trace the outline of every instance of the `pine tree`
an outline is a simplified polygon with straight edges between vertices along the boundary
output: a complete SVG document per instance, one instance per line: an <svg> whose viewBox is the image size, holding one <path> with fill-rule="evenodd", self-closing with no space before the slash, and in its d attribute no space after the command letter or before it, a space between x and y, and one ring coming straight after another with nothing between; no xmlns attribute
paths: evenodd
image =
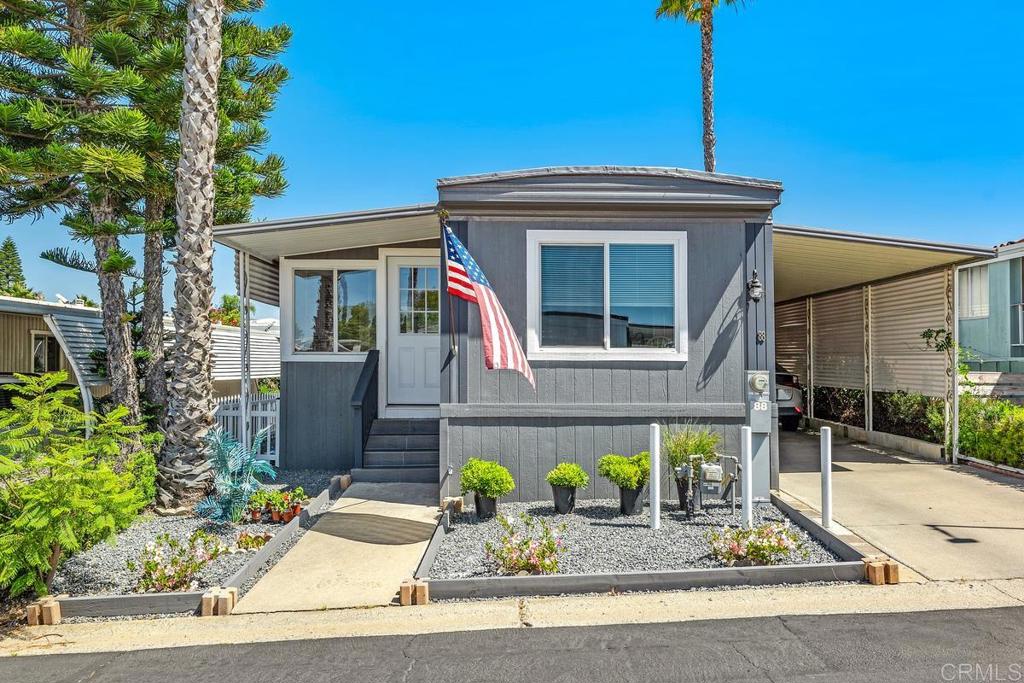
<svg viewBox="0 0 1024 683"><path fill-rule="evenodd" d="M65 211L62 222L76 239L91 242L99 285L113 400L127 408L130 421L139 418L139 395L127 323L124 318L125 302L121 276L135 261L121 246L120 239L128 227L122 217L124 206L136 198L144 178L145 163L140 148L152 126L145 113L126 105L126 100L146 86L143 76L131 66L118 66L126 43L123 31L143 27L157 0L134 0L131 22L117 30L103 21L96 21L88 13L98 4L77 0L12 0L0 8L0 49L6 56L0 72L0 211L8 218L24 216L42 217L47 210Z"/></svg>
<svg viewBox="0 0 1024 683"><path fill-rule="evenodd" d="M0 246L0 295L30 299L41 299L41 294L28 287L24 276L21 258L16 243L9 235Z"/></svg>

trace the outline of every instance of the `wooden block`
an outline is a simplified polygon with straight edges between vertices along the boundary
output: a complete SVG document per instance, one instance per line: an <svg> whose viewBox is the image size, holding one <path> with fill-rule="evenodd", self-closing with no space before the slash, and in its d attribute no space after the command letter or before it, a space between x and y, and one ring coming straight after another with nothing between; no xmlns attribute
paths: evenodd
<svg viewBox="0 0 1024 683"><path fill-rule="evenodd" d="M881 562L872 562L865 565L866 569L866 579L873 585L883 585L885 582L885 565Z"/></svg>
<svg viewBox="0 0 1024 683"><path fill-rule="evenodd" d="M401 583L399 594L399 601L401 606L409 606L413 604L414 589L414 585L412 581L407 579Z"/></svg>
<svg viewBox="0 0 1024 683"><path fill-rule="evenodd" d="M884 576L886 584L897 584L900 582L899 575L899 564L891 560L884 563Z"/></svg>
<svg viewBox="0 0 1024 683"><path fill-rule="evenodd" d="M238 601L238 587L229 587L226 589L230 596L230 602L232 612Z"/></svg>
<svg viewBox="0 0 1024 683"><path fill-rule="evenodd" d="M351 486L352 482L352 478L350 474L346 474L341 476L339 482L341 490L345 490Z"/></svg>
<svg viewBox="0 0 1024 683"><path fill-rule="evenodd" d="M429 586L427 582L421 581L417 581L415 584L414 596L416 605L425 605L429 603Z"/></svg>
<svg viewBox="0 0 1024 683"><path fill-rule="evenodd" d="M216 596L213 591L209 591L203 594L201 602L201 616L206 617L215 615L216 605Z"/></svg>
<svg viewBox="0 0 1024 683"><path fill-rule="evenodd" d="M227 590L220 589L217 593L217 603L216 612L217 616L226 616L230 614L232 609L231 600L231 595Z"/></svg>
<svg viewBox="0 0 1024 683"><path fill-rule="evenodd" d="M61 614L60 603L54 599L43 603L41 607L42 620L45 625L57 625L61 623Z"/></svg>
<svg viewBox="0 0 1024 683"><path fill-rule="evenodd" d="M29 626L37 626L41 624L41 607L39 603L35 602L27 606L26 613L27 622Z"/></svg>
<svg viewBox="0 0 1024 683"><path fill-rule="evenodd" d="M460 514L463 512L464 502L465 502L463 498L459 497L454 500L454 504L453 509L454 512Z"/></svg>

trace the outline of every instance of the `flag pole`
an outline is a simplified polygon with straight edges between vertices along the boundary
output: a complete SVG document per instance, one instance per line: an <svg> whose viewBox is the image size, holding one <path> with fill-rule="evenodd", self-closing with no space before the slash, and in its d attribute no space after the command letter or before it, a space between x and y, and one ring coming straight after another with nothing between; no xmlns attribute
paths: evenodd
<svg viewBox="0 0 1024 683"><path fill-rule="evenodd" d="M449 317L449 325L450 347L449 356L445 363L446 367L458 354L458 348L455 330L455 308L456 303L451 293L447 291L447 269L444 269L446 274L445 278L446 284L445 288L448 297ZM447 264L447 242L445 233L449 212L445 209L438 209L442 257Z"/></svg>

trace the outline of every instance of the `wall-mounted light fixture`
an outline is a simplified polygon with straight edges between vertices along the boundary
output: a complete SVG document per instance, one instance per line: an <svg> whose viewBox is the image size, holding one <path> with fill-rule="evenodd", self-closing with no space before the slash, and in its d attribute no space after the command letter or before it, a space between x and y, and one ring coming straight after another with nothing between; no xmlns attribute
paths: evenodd
<svg viewBox="0 0 1024 683"><path fill-rule="evenodd" d="M751 279L746 283L748 299L756 303L760 302L763 297L764 291L763 285L758 276L756 268L753 271Z"/></svg>

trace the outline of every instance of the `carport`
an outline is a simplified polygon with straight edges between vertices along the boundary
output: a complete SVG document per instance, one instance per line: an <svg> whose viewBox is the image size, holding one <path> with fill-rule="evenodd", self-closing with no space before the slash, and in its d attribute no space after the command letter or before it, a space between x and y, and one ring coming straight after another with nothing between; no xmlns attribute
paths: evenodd
<svg viewBox="0 0 1024 683"><path fill-rule="evenodd" d="M957 301L956 266L993 255L992 248L887 237L788 225L776 225L773 230L775 285L775 335L777 363L797 375L805 389L806 414L812 425L831 423L849 437L926 456L943 457L942 445L879 430L872 398L883 392L908 391L939 399L944 404L944 433L951 436L956 388L955 360L952 346L944 353L928 347L920 335L928 328L956 333ZM815 394L832 396L839 390L857 407L838 416L825 404L816 405Z"/></svg>

